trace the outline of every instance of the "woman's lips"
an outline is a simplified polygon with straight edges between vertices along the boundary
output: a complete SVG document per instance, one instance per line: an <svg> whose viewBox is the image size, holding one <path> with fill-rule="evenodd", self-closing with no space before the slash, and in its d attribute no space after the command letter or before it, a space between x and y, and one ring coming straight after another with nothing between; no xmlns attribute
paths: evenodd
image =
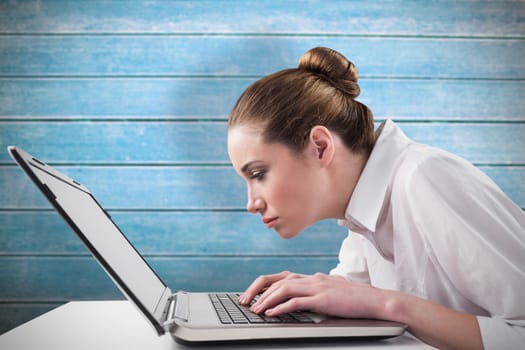
<svg viewBox="0 0 525 350"><path fill-rule="evenodd" d="M267 227L269 229L273 228L277 222L278 217L273 217L275 218L263 218L263 222Z"/></svg>

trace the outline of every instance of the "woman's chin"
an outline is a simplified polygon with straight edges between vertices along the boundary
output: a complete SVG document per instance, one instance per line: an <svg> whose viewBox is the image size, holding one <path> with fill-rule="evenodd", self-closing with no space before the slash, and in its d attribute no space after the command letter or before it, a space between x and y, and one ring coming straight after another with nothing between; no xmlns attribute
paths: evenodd
<svg viewBox="0 0 525 350"><path fill-rule="evenodd" d="M281 238L286 239L291 239L297 236L302 230L293 230L277 227L274 228L274 229Z"/></svg>

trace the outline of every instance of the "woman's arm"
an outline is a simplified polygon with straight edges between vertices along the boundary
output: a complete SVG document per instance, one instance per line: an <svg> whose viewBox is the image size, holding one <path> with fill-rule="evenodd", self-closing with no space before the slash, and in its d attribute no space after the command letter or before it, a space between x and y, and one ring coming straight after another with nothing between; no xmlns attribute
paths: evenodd
<svg viewBox="0 0 525 350"><path fill-rule="evenodd" d="M477 319L474 315L454 310L426 300L397 291L382 291L384 303L383 318L397 321L408 325L408 330L415 336L427 343L440 349L483 349L483 345L480 330Z"/></svg>
<svg viewBox="0 0 525 350"><path fill-rule="evenodd" d="M318 274L311 276L298 275L287 272L283 272L275 275L263 276L256 280L240 298L241 302L248 303L254 295L266 288L256 303L252 304L252 311L272 316L297 310L309 310L330 315L343 317L372 318L401 322L407 325L410 332L424 342L441 349L482 349L483 345L477 320L475 316L453 310L423 299L400 292L375 288L368 284L350 282L341 277Z"/></svg>

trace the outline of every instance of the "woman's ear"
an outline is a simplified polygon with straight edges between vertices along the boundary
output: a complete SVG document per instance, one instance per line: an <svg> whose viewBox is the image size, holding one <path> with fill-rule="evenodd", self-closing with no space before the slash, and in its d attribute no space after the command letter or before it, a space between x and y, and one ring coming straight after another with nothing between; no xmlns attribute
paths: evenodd
<svg viewBox="0 0 525 350"><path fill-rule="evenodd" d="M335 148L334 139L332 133L325 127L320 125L316 125L311 129L309 138L311 147L314 151L314 155L321 166L325 167L330 164L334 156L335 152Z"/></svg>

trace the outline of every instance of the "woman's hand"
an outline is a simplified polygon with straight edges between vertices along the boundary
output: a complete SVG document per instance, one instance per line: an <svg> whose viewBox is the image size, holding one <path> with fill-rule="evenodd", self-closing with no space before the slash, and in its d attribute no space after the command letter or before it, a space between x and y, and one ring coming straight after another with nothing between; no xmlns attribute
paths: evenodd
<svg viewBox="0 0 525 350"><path fill-rule="evenodd" d="M277 274L262 276L256 279L240 298L240 302L248 305L255 295L263 291L257 302L251 306L252 311L259 313L264 313L269 316L273 316L297 310L308 310L329 315L345 317L375 317L378 307L379 295L381 291L369 285L350 282L341 277L327 275L319 273L312 275L301 275L285 271Z"/></svg>
<svg viewBox="0 0 525 350"><path fill-rule="evenodd" d="M247 289L239 298L239 302L243 305L248 305L253 300L256 295L261 293L276 282L287 279L292 279L301 278L305 276L305 275L298 274L287 271L284 271L279 273L270 275L263 275L258 277Z"/></svg>

